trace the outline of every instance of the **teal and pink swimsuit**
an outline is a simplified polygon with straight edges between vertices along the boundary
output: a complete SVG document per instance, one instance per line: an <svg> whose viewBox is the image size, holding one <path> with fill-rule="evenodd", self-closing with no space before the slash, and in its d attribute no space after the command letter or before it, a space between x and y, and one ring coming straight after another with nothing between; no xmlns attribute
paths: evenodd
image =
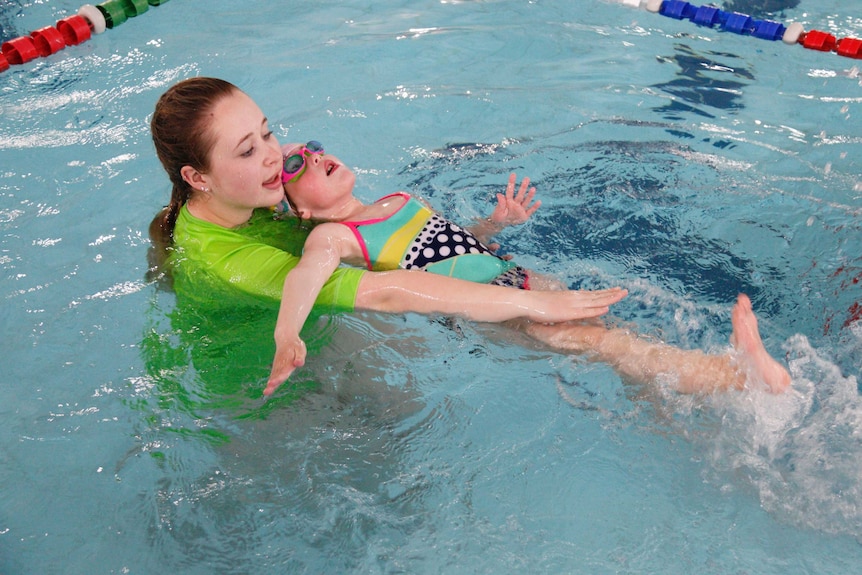
<svg viewBox="0 0 862 575"><path fill-rule="evenodd" d="M405 204L389 216L364 221L340 222L352 230L361 247L369 270L417 269L476 282L529 289L529 276L525 269L497 256L471 233L443 218L406 193L402 192L386 196L379 201L394 197L405 198Z"/></svg>

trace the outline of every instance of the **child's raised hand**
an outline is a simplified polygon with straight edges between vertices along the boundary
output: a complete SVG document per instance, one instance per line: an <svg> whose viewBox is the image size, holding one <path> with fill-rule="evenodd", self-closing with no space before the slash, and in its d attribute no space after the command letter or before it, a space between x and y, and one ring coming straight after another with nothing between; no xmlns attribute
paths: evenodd
<svg viewBox="0 0 862 575"><path fill-rule="evenodd" d="M307 352L306 346L303 340L298 336L287 342L277 342L275 356L272 369L263 395L268 397L273 394L280 385L286 381L295 369L304 365Z"/></svg>
<svg viewBox="0 0 862 575"><path fill-rule="evenodd" d="M517 178L516 173L511 173L509 179L505 194L497 194L497 204L489 219L494 223L505 226L523 223L532 216L541 205L541 201L533 202L536 190L535 186L531 188L529 178L523 178L516 196L515 189Z"/></svg>

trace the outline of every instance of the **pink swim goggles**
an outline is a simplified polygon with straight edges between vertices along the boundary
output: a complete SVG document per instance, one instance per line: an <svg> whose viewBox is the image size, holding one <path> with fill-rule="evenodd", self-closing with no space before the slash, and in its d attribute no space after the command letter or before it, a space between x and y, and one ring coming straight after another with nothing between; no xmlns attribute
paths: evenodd
<svg viewBox="0 0 862 575"><path fill-rule="evenodd" d="M296 153L284 158L282 178L282 183L291 183L297 181L304 172L306 167L306 156L313 154L324 154L324 149L321 143L317 141L309 141Z"/></svg>

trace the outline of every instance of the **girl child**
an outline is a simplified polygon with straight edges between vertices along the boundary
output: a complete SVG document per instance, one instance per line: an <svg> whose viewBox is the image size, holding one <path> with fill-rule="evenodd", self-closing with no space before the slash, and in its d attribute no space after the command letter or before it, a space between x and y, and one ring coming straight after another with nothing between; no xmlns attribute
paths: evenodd
<svg viewBox="0 0 862 575"><path fill-rule="evenodd" d="M313 141L303 145L295 144L284 147L284 196L291 209L302 218L322 222L309 233L301 260L287 276L276 328L276 361L264 393L269 396L305 359L306 350L299 333L322 286L342 262L375 270L424 270L426 279L439 274L526 290L560 289L560 284L538 276L495 254L485 243L504 226L523 222L534 213L541 203L533 202L535 191L525 178L515 194L516 176L511 174L505 194L498 194L498 204L488 221L471 231L449 222L404 192L392 194L366 205L353 195L355 174L336 157L325 152L321 144ZM706 392L744 387L749 377L766 384L772 392L782 392L791 384L788 372L768 354L763 345L749 298L741 294L732 312L732 352L713 356L698 350L684 350L661 343L647 341L625 329L611 329L593 321L554 325L527 322L519 326L534 338L557 349L586 354L591 359L611 364L622 376L640 382L652 382L664 377L680 392Z"/></svg>

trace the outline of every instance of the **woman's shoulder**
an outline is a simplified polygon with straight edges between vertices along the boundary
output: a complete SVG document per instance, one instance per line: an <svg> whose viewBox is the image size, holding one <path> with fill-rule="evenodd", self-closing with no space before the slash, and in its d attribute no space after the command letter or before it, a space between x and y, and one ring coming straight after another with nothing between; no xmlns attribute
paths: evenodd
<svg viewBox="0 0 862 575"><path fill-rule="evenodd" d="M310 230L295 218L283 218L275 219L271 211L266 209L256 210L246 224L230 229L195 217L184 205L179 214L174 231L174 241L176 246L182 248L213 249L220 246L224 248L231 246L235 249L242 246L252 246L256 244L263 244L274 247L294 255L301 254L302 246Z"/></svg>

